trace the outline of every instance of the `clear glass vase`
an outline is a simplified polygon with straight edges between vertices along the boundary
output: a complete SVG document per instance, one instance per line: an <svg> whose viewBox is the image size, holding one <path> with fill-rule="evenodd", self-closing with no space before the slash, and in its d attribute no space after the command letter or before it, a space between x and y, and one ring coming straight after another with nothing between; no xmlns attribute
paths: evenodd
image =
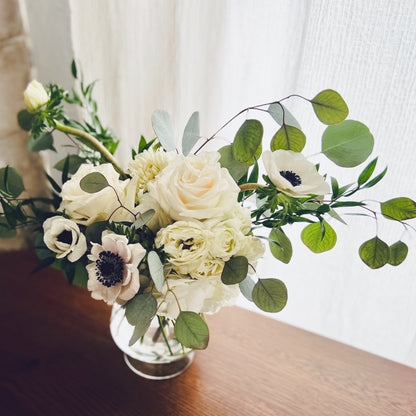
<svg viewBox="0 0 416 416"><path fill-rule="evenodd" d="M129 342L134 330L134 326L130 325L125 316L124 310L120 305L115 304L112 310L110 324L110 329L113 339L116 344L124 353L125 362L132 371L141 376L149 379L160 380L176 377L185 371L193 361L194 353L193 349L185 348L175 339L173 324L161 325L157 317L153 319L149 328L144 336L131 346L129 346Z"/></svg>

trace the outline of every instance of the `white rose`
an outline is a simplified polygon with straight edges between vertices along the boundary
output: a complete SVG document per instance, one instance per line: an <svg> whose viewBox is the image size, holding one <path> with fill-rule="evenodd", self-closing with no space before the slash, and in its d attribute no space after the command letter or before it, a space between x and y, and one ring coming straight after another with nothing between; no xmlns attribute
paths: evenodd
<svg viewBox="0 0 416 416"><path fill-rule="evenodd" d="M330 188L322 176L318 173L314 164L308 161L302 154L288 150L280 150L272 152L266 151L262 154L264 164L267 174L277 189L290 196L298 198L308 196L312 194L319 195L323 195L330 192Z"/></svg>
<svg viewBox="0 0 416 416"><path fill-rule="evenodd" d="M264 245L260 239L256 237L252 236L245 236L240 242L240 246L239 251L235 253L235 256L243 256L247 258L249 263L254 267L255 267L257 260L264 255L265 249ZM249 271L250 273L250 268Z"/></svg>
<svg viewBox="0 0 416 416"><path fill-rule="evenodd" d="M49 100L49 96L42 84L35 80L30 82L24 92L24 100L27 110L31 113L36 113L39 108L46 104Z"/></svg>
<svg viewBox="0 0 416 416"><path fill-rule="evenodd" d="M94 166L89 164L82 164L72 178L63 184L61 194L62 200L59 210L63 211L77 223L88 225L94 222L107 220L111 217L112 221L134 221L134 217L129 211L135 211L135 205L136 179L130 179L121 182L118 174L111 164L103 164L98 166ZM94 172L98 172L104 175L110 185L98 192L94 193L88 193L82 190L80 186L80 181L88 174ZM125 207L120 209L120 202Z"/></svg>
<svg viewBox="0 0 416 416"><path fill-rule="evenodd" d="M183 274L192 273L198 271L199 267L210 257L209 249L211 245L211 240L214 236L212 232L204 228L201 222L195 221L178 221L158 231L155 241L155 245L159 248L163 246L163 250L170 256L169 261L175 270Z"/></svg>
<svg viewBox="0 0 416 416"><path fill-rule="evenodd" d="M173 275L167 277L168 286L165 283L162 293L156 293L154 294L158 301L160 306L158 310L158 314L175 320L179 315L178 301L182 310L191 311L198 313L212 314L217 312L222 307L234 305L240 292L238 285L225 285L217 278L213 278L198 280L183 278Z"/></svg>
<svg viewBox="0 0 416 416"><path fill-rule="evenodd" d="M139 243L133 244L128 244L127 236L114 234L103 234L102 239L102 244L92 243L91 253L87 258L93 262L86 266L89 278L87 286L92 293L91 295L94 299L103 300L108 304L112 304L116 301L122 304L135 296L139 290L140 286L140 280L138 266L145 255L146 251Z"/></svg>
<svg viewBox="0 0 416 416"><path fill-rule="evenodd" d="M169 216L160 206L158 202L147 193L141 195L137 209L138 213L142 214L151 209L152 209L156 212L146 225L155 233L162 228L167 226L172 223L172 219Z"/></svg>
<svg viewBox="0 0 416 416"><path fill-rule="evenodd" d="M44 242L49 249L57 254L56 258L62 258L67 257L70 262L74 262L80 259L87 249L87 245L85 236L81 232L77 224L71 220L57 216L49 218L43 223L44 235Z"/></svg>
<svg viewBox="0 0 416 416"><path fill-rule="evenodd" d="M221 155L217 152L208 152L196 156L192 155L187 157L179 156L160 172L153 182L148 184L150 195L159 202L160 206L175 220L204 219L222 216L224 212L232 209L235 205L239 192L239 188L230 175L227 169L221 167L218 161Z"/></svg>

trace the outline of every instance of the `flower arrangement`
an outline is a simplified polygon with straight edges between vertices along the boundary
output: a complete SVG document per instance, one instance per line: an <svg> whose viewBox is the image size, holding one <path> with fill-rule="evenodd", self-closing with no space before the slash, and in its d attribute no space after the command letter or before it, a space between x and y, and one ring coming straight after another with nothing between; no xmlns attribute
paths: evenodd
<svg viewBox="0 0 416 416"><path fill-rule="evenodd" d="M148 141L142 136L126 169L121 168L113 155L119 142L109 129L103 127L97 113L97 104L92 95L94 83L86 85L74 62L72 72L80 87L70 93L53 83L45 87L36 81L31 82L24 93L26 108L17 115L20 126L30 133L28 149L32 151L55 150L53 134L56 130L66 134L77 150L55 165L61 176L60 182L45 172L50 185L50 198L20 197L25 187L18 171L10 166L0 169L0 199L3 211L0 217L0 236L4 238L14 236L18 227L32 225L37 232L36 249L40 262L35 271L51 266L62 271L70 282L86 287L93 298L111 304L121 304L129 322L135 327L129 345L136 343L146 332L156 315L161 323L173 321L176 338L185 347L202 350L208 346L209 332L203 315L217 312L221 307L233 304L240 292L265 312L279 312L287 302L287 289L280 279L257 277L256 264L265 252L265 240L274 258L288 264L292 255L292 244L283 229L300 221L306 224L301 234L302 241L316 254L329 250L336 244L336 235L327 218L344 222L339 211L346 207L356 207L377 220L377 214L366 202L350 200L360 190L375 186L386 174L386 169L375 175L377 157L361 169L356 183L340 186L335 178L319 173L319 168L301 154L307 140L299 124L283 103L291 97L309 101L319 121L327 125L322 137L322 153L338 166L350 168L363 164L372 152L374 140L368 128L358 121L346 120L348 107L340 95L329 88L310 99L295 95L274 102L248 108L240 112L209 138L201 139L199 131L199 113L193 113L184 130L181 154L174 139L170 115L158 109L151 117L156 136ZM266 112L278 123L277 131L271 139L270 150L262 151L263 127L258 119L246 118L230 144L214 152L205 152L204 146L215 138L221 130L241 114L256 111ZM371 268L400 264L407 256L408 247L402 240L390 246L376 236L359 247L359 256ZM380 203L380 214L409 228L406 220L416 217L416 204L411 198L401 197ZM81 122L69 118L64 110L68 103L82 108L87 117ZM266 173L260 178L258 162L262 160ZM258 228L271 230L266 237L257 233Z"/></svg>

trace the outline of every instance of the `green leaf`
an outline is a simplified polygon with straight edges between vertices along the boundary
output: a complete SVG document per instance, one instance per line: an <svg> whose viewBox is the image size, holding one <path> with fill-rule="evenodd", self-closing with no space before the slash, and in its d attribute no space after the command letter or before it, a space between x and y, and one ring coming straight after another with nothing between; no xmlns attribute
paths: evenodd
<svg viewBox="0 0 416 416"><path fill-rule="evenodd" d="M174 329L177 340L186 347L196 349L204 349L208 346L209 338L209 330L206 323L196 312L185 311L180 313L175 323Z"/></svg>
<svg viewBox="0 0 416 416"><path fill-rule="evenodd" d="M337 198L339 194L339 185L337 179L333 177L331 177L332 196L332 198L333 200Z"/></svg>
<svg viewBox="0 0 416 416"><path fill-rule="evenodd" d="M378 183L385 175L387 171L387 166L381 173L371 180L366 184L362 187L364 188L368 188L372 187Z"/></svg>
<svg viewBox="0 0 416 416"><path fill-rule="evenodd" d="M185 128L182 140L182 152L184 156L187 156L199 139L200 137L200 127L199 112L194 112L191 116Z"/></svg>
<svg viewBox="0 0 416 416"><path fill-rule="evenodd" d="M369 163L365 168L360 175L358 179L358 183L359 185L363 185L367 180L369 180L375 169L377 162L378 158L377 157Z"/></svg>
<svg viewBox="0 0 416 416"><path fill-rule="evenodd" d="M234 159L240 162L248 162L255 154L257 150L261 143L263 134L263 127L260 121L254 119L245 120L239 129L236 135L232 146L233 154Z"/></svg>
<svg viewBox="0 0 416 416"><path fill-rule="evenodd" d="M176 150L176 147L174 137L173 128L170 115L166 111L162 110L156 110L152 115L152 122L153 128L161 144L166 151L172 151Z"/></svg>
<svg viewBox="0 0 416 416"><path fill-rule="evenodd" d="M157 307L157 302L153 295L149 293L139 294L126 303L125 308L125 314L128 321L133 327L139 324L144 321L150 321L156 313Z"/></svg>
<svg viewBox="0 0 416 416"><path fill-rule="evenodd" d="M51 132L46 132L42 134L37 138L34 137L36 136L30 136L30 137L27 143L27 147L28 151L35 152L37 152L45 150L52 150L56 152L56 150L53 145L53 137Z"/></svg>
<svg viewBox="0 0 416 416"><path fill-rule="evenodd" d="M130 347L136 343L140 338L142 338L149 328L151 323L151 320L142 319L135 325L133 333L129 341L129 345Z"/></svg>
<svg viewBox="0 0 416 416"><path fill-rule="evenodd" d="M86 269L84 264L81 263L83 262L78 261L74 263L75 265L75 272L74 277L72 283L78 286L85 288L87 288L88 279L89 279L88 273Z"/></svg>
<svg viewBox="0 0 416 416"><path fill-rule="evenodd" d="M69 169L70 155L68 155L65 159L62 171L61 180L63 184L68 180L69 174Z"/></svg>
<svg viewBox="0 0 416 416"><path fill-rule="evenodd" d="M337 239L336 233L329 224L324 220L322 224L318 222L311 224L304 228L301 234L301 238L304 244L312 251L316 253L319 253L327 251L331 249L335 246Z"/></svg>
<svg viewBox="0 0 416 416"><path fill-rule="evenodd" d="M289 111L284 105L278 103L274 103L269 106L267 110L272 117L278 124L282 126L284 124L288 125L293 126L301 130L301 126L300 125L296 119ZM283 111L284 109L284 113L283 115Z"/></svg>
<svg viewBox="0 0 416 416"><path fill-rule="evenodd" d="M94 172L89 174L88 174L80 180L80 187L84 192L91 193L96 193L102 190L108 186L109 186L108 182L104 175L98 172Z"/></svg>
<svg viewBox="0 0 416 416"><path fill-rule="evenodd" d="M55 169L62 172L64 168L66 160L68 159L68 172L73 175L74 174L78 171L79 167L84 163L86 159L79 156L78 155L70 154L65 158L56 163L54 166Z"/></svg>
<svg viewBox="0 0 416 416"><path fill-rule="evenodd" d="M52 265L53 262L54 264L55 258L50 257L48 258L42 259L37 265L31 272L31 274L33 274L43 269Z"/></svg>
<svg viewBox="0 0 416 416"><path fill-rule="evenodd" d="M35 242L35 250L37 257L41 260L45 259L46 258L55 258L56 254L47 248L46 244L44 242L44 235L43 233L39 233L36 237Z"/></svg>
<svg viewBox="0 0 416 416"><path fill-rule="evenodd" d="M314 97L311 101L315 113L321 122L325 124L330 125L336 124L342 122L347 116L349 111L347 106L345 102L339 93L330 89L328 89L321 92Z"/></svg>
<svg viewBox="0 0 416 416"><path fill-rule="evenodd" d="M4 192L14 198L17 198L24 190L24 186L22 178L18 171L12 167L7 166L0 169L0 190Z"/></svg>
<svg viewBox="0 0 416 416"><path fill-rule="evenodd" d="M287 302L287 290L285 284L281 280L277 279L261 279L255 284L252 295L254 303L262 310L268 312L278 312L282 310L285 306Z"/></svg>
<svg viewBox="0 0 416 416"><path fill-rule="evenodd" d="M141 214L139 216L137 219L132 225L133 228L138 229L142 227L148 223L151 220L155 213L155 211L154 209L150 209Z"/></svg>
<svg viewBox="0 0 416 416"><path fill-rule="evenodd" d="M273 256L277 259L281 261L286 264L290 262L292 255L292 251L293 253L291 242L285 234L281 228L273 228L269 236L270 240L273 240L269 244L270 250Z"/></svg>
<svg viewBox="0 0 416 416"><path fill-rule="evenodd" d="M17 116L17 120L20 127L25 131L30 131L35 114L30 113L26 110L20 110Z"/></svg>
<svg viewBox="0 0 416 416"><path fill-rule="evenodd" d="M365 206L366 204L362 202L350 201L342 201L332 204L332 208L343 207L352 207L361 206Z"/></svg>
<svg viewBox="0 0 416 416"><path fill-rule="evenodd" d="M377 237L375 237L367 241L362 244L359 249L359 253L360 257L370 268L375 269L379 268L385 265L389 261L390 255L390 250L388 245L383 241Z"/></svg>
<svg viewBox="0 0 416 416"><path fill-rule="evenodd" d="M87 226L85 233L85 236L88 242L101 243L102 241L102 233L107 229L108 225L108 221L99 221L91 224Z"/></svg>
<svg viewBox="0 0 416 416"><path fill-rule="evenodd" d="M61 188L53 178L45 172L46 177L48 181L54 190L58 193L59 193L61 192Z"/></svg>
<svg viewBox="0 0 416 416"><path fill-rule="evenodd" d="M71 63L71 72L74 78L77 79L77 68L75 60L73 59Z"/></svg>
<svg viewBox="0 0 416 416"><path fill-rule="evenodd" d="M408 247L404 242L400 241L397 242L390 246L390 254L388 262L390 265L395 266L399 265L406 259L408 252Z"/></svg>
<svg viewBox="0 0 416 416"><path fill-rule="evenodd" d="M248 261L246 257L242 256L235 256L225 262L221 276L221 279L224 284L229 285L236 284L242 282L246 278L248 271Z"/></svg>
<svg viewBox="0 0 416 416"><path fill-rule="evenodd" d="M245 279L241 282L239 284L240 290L243 295L247 300L252 301L253 301L252 293L255 285L255 283L248 274Z"/></svg>
<svg viewBox="0 0 416 416"><path fill-rule="evenodd" d="M223 147L219 151L221 157L219 161L220 165L228 170L233 179L237 182L243 175L247 173L248 169L247 163L240 162L234 159L232 145L228 145Z"/></svg>
<svg viewBox="0 0 416 416"><path fill-rule="evenodd" d="M327 127L322 137L322 153L339 166L346 167L354 167L364 162L372 152L374 144L374 139L367 126L357 121L347 120L335 125Z"/></svg>
<svg viewBox="0 0 416 416"><path fill-rule="evenodd" d="M5 216L0 216L0 238L4 238L4 239L16 237L17 233L16 229L10 227L10 226Z"/></svg>
<svg viewBox="0 0 416 416"><path fill-rule="evenodd" d="M283 125L272 138L270 146L271 150L274 151L280 149L287 150L291 150L295 152L301 152L305 145L306 141L306 137L302 131L297 128L293 126L287 125Z"/></svg>
<svg viewBox="0 0 416 416"><path fill-rule="evenodd" d="M156 289L160 292L162 291L163 285L165 281L164 273L163 269L163 265L158 255L155 251L150 251L147 256L147 260L150 273L152 279L155 284Z"/></svg>
<svg viewBox="0 0 416 416"><path fill-rule="evenodd" d="M331 216L345 225L347 225L347 224L342 218L335 210L331 208L328 212L330 216Z"/></svg>
<svg viewBox="0 0 416 416"><path fill-rule="evenodd" d="M414 218L416 217L416 202L409 198L404 197L400 197L389 200L380 204L382 214L387 218L393 220L401 221Z"/></svg>

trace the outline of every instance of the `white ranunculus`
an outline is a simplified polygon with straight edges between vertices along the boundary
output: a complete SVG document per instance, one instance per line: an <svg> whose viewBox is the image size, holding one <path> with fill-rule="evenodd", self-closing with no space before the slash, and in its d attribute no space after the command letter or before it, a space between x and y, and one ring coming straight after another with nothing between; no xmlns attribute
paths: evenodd
<svg viewBox="0 0 416 416"><path fill-rule="evenodd" d="M163 250L170 256L169 261L177 272L184 274L197 272L200 267L210 256L210 251L211 241L214 236L212 232L204 228L202 223L198 221L178 221L158 231L155 241L155 245L159 248L163 246Z"/></svg>
<svg viewBox="0 0 416 416"><path fill-rule="evenodd" d="M232 209L235 205L239 192L239 188L230 175L227 169L221 167L218 161L220 157L219 152L209 152L186 157L178 156L170 162L148 186L150 195L159 202L160 206L175 220L204 219L222 216L224 212Z"/></svg>
<svg viewBox="0 0 416 416"><path fill-rule="evenodd" d="M146 225L155 233L161 229L167 226L172 223L172 220L166 212L162 209L157 201L148 194L150 193L144 193L140 198L138 207L137 208L138 212L142 214L151 209L153 209L155 212L154 216L151 219Z"/></svg>
<svg viewBox="0 0 416 416"><path fill-rule="evenodd" d="M262 156L265 168L268 176L278 190L288 195L296 198L301 197L305 197L313 194L318 195L323 195L330 192L330 188L321 175L317 171L315 165L308 161L302 154L288 150L282 150L280 149L273 152L265 151Z"/></svg>
<svg viewBox="0 0 416 416"><path fill-rule="evenodd" d="M128 244L127 236L114 234L103 234L102 239L102 244L92 243L91 254L88 255L88 259L93 262L86 266L89 278L87 286L90 291L93 298L99 300L103 300L109 304L113 304L114 302L123 303L133 298L139 290L140 286L140 280L138 267L140 262L144 258L146 251L139 243L133 244Z"/></svg>
<svg viewBox="0 0 416 416"><path fill-rule="evenodd" d="M46 104L49 100L49 96L42 84L35 80L34 80L29 83L24 92L24 100L26 108L30 113L36 113L39 109L41 107Z"/></svg>
<svg viewBox="0 0 416 416"><path fill-rule="evenodd" d="M158 314L175 320L179 315L178 301L182 310L191 311L198 313L212 314L217 312L222 307L234 305L240 292L238 285L224 285L218 278L214 277L200 280L188 279L179 276L171 275L167 277L168 287L165 283L162 293L156 293L154 294L157 299L160 306L158 310Z"/></svg>
<svg viewBox="0 0 416 416"><path fill-rule="evenodd" d="M134 217L128 210L135 212L135 206L136 181L134 178L121 181L118 174L111 164L103 164L98 166L94 166L90 164L82 164L72 178L63 184L61 193L62 201L58 210L63 211L77 223L88 225L94 222L108 220L110 216L112 221L134 221ZM88 193L82 190L80 186L80 181L88 174L94 172L98 172L104 175L110 186L107 187L96 193ZM120 208L120 201L125 208Z"/></svg>
<svg viewBox="0 0 416 416"><path fill-rule="evenodd" d="M137 178L137 193L139 194L146 191L148 183L154 179L169 163L177 154L173 152L166 152L160 148L155 151L151 149L150 150L146 150L136 155L134 159L129 162L128 167L128 172L132 177Z"/></svg>
<svg viewBox="0 0 416 416"><path fill-rule="evenodd" d="M56 258L62 258L66 257L70 262L74 262L80 259L87 250L87 245L85 236L81 232L77 224L71 220L58 216L50 217L43 223L44 235L44 242L49 249L57 254Z"/></svg>

